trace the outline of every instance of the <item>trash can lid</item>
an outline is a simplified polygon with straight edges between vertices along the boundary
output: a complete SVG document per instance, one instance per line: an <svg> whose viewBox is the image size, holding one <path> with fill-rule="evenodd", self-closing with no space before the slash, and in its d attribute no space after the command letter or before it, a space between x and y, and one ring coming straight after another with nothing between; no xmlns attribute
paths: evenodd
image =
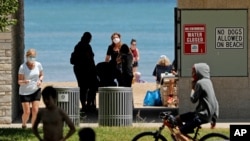
<svg viewBox="0 0 250 141"><path fill-rule="evenodd" d="M109 86L111 87L107 86L109 87L99 87L98 90L101 91L130 91L133 89L130 87L119 87Z"/></svg>
<svg viewBox="0 0 250 141"><path fill-rule="evenodd" d="M70 91L68 90L73 91L78 91L80 89L77 87L54 87L56 90L61 91Z"/></svg>

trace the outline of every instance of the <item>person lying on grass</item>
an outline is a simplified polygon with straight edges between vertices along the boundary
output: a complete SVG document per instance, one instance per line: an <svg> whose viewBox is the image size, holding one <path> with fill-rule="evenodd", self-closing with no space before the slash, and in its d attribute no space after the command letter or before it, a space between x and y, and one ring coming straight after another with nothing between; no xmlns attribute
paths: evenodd
<svg viewBox="0 0 250 141"><path fill-rule="evenodd" d="M56 102L57 97L57 93L56 89L51 86L48 86L44 88L42 92L42 96L44 103L46 107L43 109L39 110L37 117L32 128L32 130L36 137L41 141L64 141L68 138L73 135L76 130L74 125L73 123L65 112L61 109L57 107ZM43 140L38 131L38 126L41 121L43 125L43 135L44 133ZM63 130L64 122L67 124L70 130L68 132L64 138L63 135Z"/></svg>

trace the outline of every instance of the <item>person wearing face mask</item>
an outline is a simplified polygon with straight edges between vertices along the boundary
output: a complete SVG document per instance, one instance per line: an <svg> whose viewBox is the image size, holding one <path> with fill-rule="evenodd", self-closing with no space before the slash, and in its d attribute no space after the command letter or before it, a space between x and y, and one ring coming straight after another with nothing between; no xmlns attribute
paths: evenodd
<svg viewBox="0 0 250 141"><path fill-rule="evenodd" d="M112 34L111 37L112 42L108 47L106 55L105 62L109 62L110 68L113 75L112 77L114 77L111 79L117 79L119 75L120 75L118 70L117 67L117 62L116 60L119 53L119 51L122 45L121 38L121 34L116 32Z"/></svg>
<svg viewBox="0 0 250 141"><path fill-rule="evenodd" d="M30 115L31 113L32 115L31 122L33 126L33 124L37 116L38 110L39 110L39 106L41 95L41 90L40 86L41 86L44 75L43 74L43 68L40 62L36 61L36 53L35 49L29 49L26 53L26 62L20 65L18 73L18 83L20 87L19 88L19 94L22 107L23 111L22 118L22 128L26 128L27 126L26 125L29 119ZM32 107L30 112L30 103Z"/></svg>

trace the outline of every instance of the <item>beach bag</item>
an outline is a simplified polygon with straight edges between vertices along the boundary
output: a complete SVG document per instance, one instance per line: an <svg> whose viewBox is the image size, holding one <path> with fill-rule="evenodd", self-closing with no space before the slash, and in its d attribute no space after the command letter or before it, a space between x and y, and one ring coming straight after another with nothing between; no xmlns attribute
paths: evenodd
<svg viewBox="0 0 250 141"><path fill-rule="evenodd" d="M145 106L162 106L161 96L160 91L160 89L157 89L153 91L149 91L149 89L146 93L143 104Z"/></svg>

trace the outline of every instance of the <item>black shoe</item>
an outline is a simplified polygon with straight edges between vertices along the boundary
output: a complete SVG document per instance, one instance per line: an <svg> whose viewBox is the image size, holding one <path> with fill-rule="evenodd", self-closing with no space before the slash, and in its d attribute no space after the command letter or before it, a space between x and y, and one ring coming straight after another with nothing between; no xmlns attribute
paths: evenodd
<svg viewBox="0 0 250 141"><path fill-rule="evenodd" d="M85 106L81 108L80 113L86 113L87 109L87 107Z"/></svg>
<svg viewBox="0 0 250 141"><path fill-rule="evenodd" d="M97 109L95 105L90 105L88 106L87 107L86 112L93 113L97 111Z"/></svg>

